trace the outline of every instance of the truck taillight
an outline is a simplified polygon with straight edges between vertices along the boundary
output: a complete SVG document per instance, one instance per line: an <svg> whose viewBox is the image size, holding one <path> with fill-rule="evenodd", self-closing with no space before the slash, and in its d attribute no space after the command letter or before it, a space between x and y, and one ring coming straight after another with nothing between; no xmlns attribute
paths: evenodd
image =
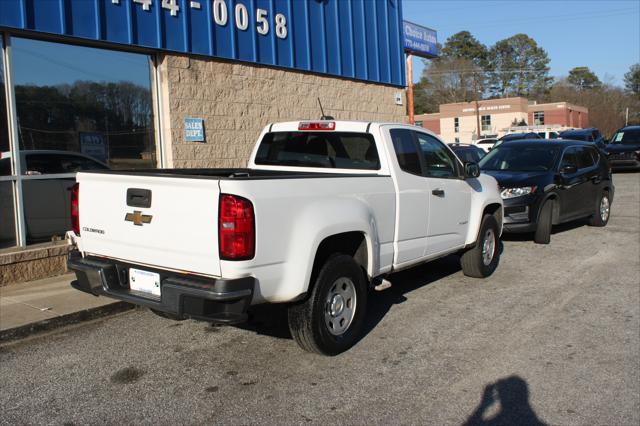
<svg viewBox="0 0 640 426"><path fill-rule="evenodd" d="M316 130L325 131L331 131L335 130L336 123L333 121L321 121L317 122L300 122L299 125L298 130L302 130L309 131L313 130L318 131Z"/></svg>
<svg viewBox="0 0 640 426"><path fill-rule="evenodd" d="M79 183L75 183L71 188L71 199L70 203L71 221L73 231L76 235L80 235L79 212Z"/></svg>
<svg viewBox="0 0 640 426"><path fill-rule="evenodd" d="M226 194L221 194L220 198L219 213L219 252L221 260L245 260L253 258L255 249L255 222L253 204L248 200L238 196Z"/></svg>

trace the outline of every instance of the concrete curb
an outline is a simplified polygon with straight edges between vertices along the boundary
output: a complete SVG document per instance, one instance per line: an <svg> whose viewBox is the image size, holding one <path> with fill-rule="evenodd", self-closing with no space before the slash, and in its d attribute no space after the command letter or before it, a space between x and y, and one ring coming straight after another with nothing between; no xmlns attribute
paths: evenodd
<svg viewBox="0 0 640 426"><path fill-rule="evenodd" d="M134 309L136 306L126 302L117 302L106 305L67 314L52 318L4 330L0 330L0 344L24 338L32 335L49 331L69 325L75 324L100 318Z"/></svg>

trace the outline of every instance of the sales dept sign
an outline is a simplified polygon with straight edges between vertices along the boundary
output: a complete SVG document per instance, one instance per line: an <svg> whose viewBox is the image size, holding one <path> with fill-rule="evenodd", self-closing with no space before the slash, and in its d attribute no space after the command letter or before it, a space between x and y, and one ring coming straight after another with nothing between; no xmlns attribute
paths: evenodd
<svg viewBox="0 0 640 426"><path fill-rule="evenodd" d="M204 127L204 121L202 118L198 118L186 117L184 122L185 134L185 142L205 142Z"/></svg>

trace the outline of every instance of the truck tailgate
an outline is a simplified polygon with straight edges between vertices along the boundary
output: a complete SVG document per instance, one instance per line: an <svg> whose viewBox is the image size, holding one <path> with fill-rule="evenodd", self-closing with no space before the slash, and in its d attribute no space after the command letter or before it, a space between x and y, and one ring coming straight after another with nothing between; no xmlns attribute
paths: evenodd
<svg viewBox="0 0 640 426"><path fill-rule="evenodd" d="M218 244L218 231L219 181L214 178L177 178L162 176L97 173L78 173L77 180L80 185L79 203L81 238L80 248L83 252L161 268L212 276L220 276L220 266ZM151 199L149 207L131 206L137 202L127 201L127 189L150 191Z"/></svg>

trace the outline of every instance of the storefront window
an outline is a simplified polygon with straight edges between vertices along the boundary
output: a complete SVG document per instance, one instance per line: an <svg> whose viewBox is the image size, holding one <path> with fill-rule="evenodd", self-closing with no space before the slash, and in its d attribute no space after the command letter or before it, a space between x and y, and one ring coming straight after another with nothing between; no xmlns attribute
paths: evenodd
<svg viewBox="0 0 640 426"><path fill-rule="evenodd" d="M71 227L69 209L70 188L75 181L75 172L84 170L109 169L156 168L156 146L154 138L150 58L145 55L41 41L13 37L12 42L11 63L17 113L18 141L21 154L22 205L24 209L27 244L61 239Z"/></svg>
<svg viewBox="0 0 640 426"><path fill-rule="evenodd" d="M8 125L8 120L6 104L5 79L3 59L4 55L4 50L2 34L0 34L0 248L10 247L16 245L15 232L14 201L13 185L15 184L10 180L5 180L11 173Z"/></svg>

